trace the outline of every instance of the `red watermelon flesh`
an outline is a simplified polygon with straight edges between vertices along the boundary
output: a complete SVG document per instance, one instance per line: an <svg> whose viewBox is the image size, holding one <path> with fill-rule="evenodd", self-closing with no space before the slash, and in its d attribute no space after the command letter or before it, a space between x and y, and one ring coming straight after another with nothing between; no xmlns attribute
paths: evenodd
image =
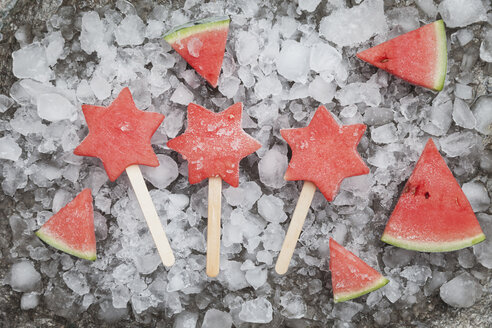
<svg viewBox="0 0 492 328"><path fill-rule="evenodd" d="M442 90L444 83L446 72L447 60L446 37L444 24L442 20L434 22L368 49L357 54L359 58L373 65L399 77L413 84L421 86L438 91Z"/></svg>
<svg viewBox="0 0 492 328"><path fill-rule="evenodd" d="M84 189L81 193L52 217L35 233L41 240L54 247L69 254L88 260L96 260L96 242L94 226L94 218L92 202L93 201L90 189Z"/></svg>
<svg viewBox="0 0 492 328"><path fill-rule="evenodd" d="M441 252L457 250L473 245L484 240L485 236L467 198L431 139L430 138L413 172L405 186L396 206L387 224L382 237L382 241L403 248L426 252Z"/></svg>
<svg viewBox="0 0 492 328"><path fill-rule="evenodd" d="M226 17L212 18L189 23L178 27L165 34L164 38L198 73L214 87L216 87L220 73L228 34L230 18Z"/></svg>
<svg viewBox="0 0 492 328"><path fill-rule="evenodd" d="M342 302L348 300L353 299L378 289L390 282L377 271L371 267L358 257L346 249L330 238L329 244L330 252L330 261L329 265L332 276L332 285L335 303Z"/></svg>

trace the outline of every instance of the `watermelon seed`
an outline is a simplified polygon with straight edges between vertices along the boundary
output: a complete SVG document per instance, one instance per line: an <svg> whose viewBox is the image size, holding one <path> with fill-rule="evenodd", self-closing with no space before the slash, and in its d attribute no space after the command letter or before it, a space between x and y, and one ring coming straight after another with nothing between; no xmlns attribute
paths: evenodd
<svg viewBox="0 0 492 328"><path fill-rule="evenodd" d="M385 63L389 61L390 60L386 58L380 61L381 63Z"/></svg>
<svg viewBox="0 0 492 328"><path fill-rule="evenodd" d="M424 195L426 199L430 198L430 196L429 192L426 192Z"/></svg>

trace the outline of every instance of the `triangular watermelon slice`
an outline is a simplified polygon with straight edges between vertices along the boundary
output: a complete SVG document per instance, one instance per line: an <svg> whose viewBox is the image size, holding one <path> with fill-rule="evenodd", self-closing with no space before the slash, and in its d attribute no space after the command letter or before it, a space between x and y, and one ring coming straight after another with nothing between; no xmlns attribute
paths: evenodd
<svg viewBox="0 0 492 328"><path fill-rule="evenodd" d="M94 226L94 216L92 202L92 197L90 189L84 189L81 193L52 217L35 233L41 240L54 247L69 254L88 260L96 260L96 242Z"/></svg>
<svg viewBox="0 0 492 328"><path fill-rule="evenodd" d="M332 285L335 303L346 301L364 295L380 288L387 284L390 281L384 277L377 271L371 267L358 257L346 249L330 238L329 242L330 254L330 261L329 265L332 276Z"/></svg>
<svg viewBox="0 0 492 328"><path fill-rule="evenodd" d="M216 17L192 22L177 27L165 34L164 39L206 80L214 87L216 87L220 73L228 34L230 19L227 17Z"/></svg>
<svg viewBox="0 0 492 328"><path fill-rule="evenodd" d="M457 250L479 243L485 239L483 232L467 198L431 139L430 138L412 174L406 184L395 208L387 224L382 237L382 241L403 248L426 252L441 252Z"/></svg>
<svg viewBox="0 0 492 328"><path fill-rule="evenodd" d="M442 90L446 74L447 60L446 35L444 24L442 20L431 23L361 52L357 54L359 58L369 63L413 84L421 86L438 91Z"/></svg>

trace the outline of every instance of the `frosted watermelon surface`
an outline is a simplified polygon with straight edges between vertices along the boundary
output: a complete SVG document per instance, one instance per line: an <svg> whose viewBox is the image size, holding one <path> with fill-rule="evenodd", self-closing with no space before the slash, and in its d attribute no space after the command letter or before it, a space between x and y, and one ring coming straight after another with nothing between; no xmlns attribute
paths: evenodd
<svg viewBox="0 0 492 328"><path fill-rule="evenodd" d="M485 236L467 198L431 139L429 139L422 154L405 186L396 206L387 224L382 237L382 241L403 248L426 252L440 252L456 250L473 245L484 240Z"/></svg>
<svg viewBox="0 0 492 328"><path fill-rule="evenodd" d="M214 87L217 86L226 45L230 19L227 17L215 17L209 19L192 22L180 26L167 33L164 38L187 62L191 66L206 80Z"/></svg>
<svg viewBox="0 0 492 328"><path fill-rule="evenodd" d="M282 136L292 149L292 157L285 174L285 180L301 180L313 182L320 190L328 201L332 201L337 193L341 182L345 178L369 173L369 169L362 160L356 149L359 142L366 129L365 124L359 124L340 126L335 120L331 114L324 106L319 106L308 126L303 128L285 129L280 130Z"/></svg>
<svg viewBox="0 0 492 328"><path fill-rule="evenodd" d="M50 218L35 234L42 240L48 244L62 251L83 259L92 260L96 260L96 242L94 226L94 218L92 201L93 201L90 189L85 189L57 213Z"/></svg>
<svg viewBox="0 0 492 328"><path fill-rule="evenodd" d="M346 249L330 237L329 245L330 251L330 263L329 265L332 277L332 285L335 303L341 302L356 298L363 295L378 289L390 282L378 272L354 254Z"/></svg>
<svg viewBox="0 0 492 328"><path fill-rule="evenodd" d="M164 115L159 113L145 112L138 109L134 102L129 88L124 88L113 102L107 107L88 105L83 105L82 108L90 133L74 151L75 155L97 157L101 159L110 180L115 181L128 166L138 164L156 167L160 164L151 144L151 138L164 119Z"/></svg>
<svg viewBox="0 0 492 328"><path fill-rule="evenodd" d="M210 177L220 177L232 186L237 187L239 183L239 164L241 159L261 148L261 144L245 132L241 127L242 109L242 103L236 103L220 113L215 113L191 102L188 107L188 126L185 133L167 142L168 147L182 154L188 162L189 182L193 184Z"/></svg>
<svg viewBox="0 0 492 328"><path fill-rule="evenodd" d="M413 84L421 86L438 91L442 90L446 74L447 62L447 58L446 37L444 24L442 20L431 23L361 52L357 54L359 58L373 65L405 80Z"/></svg>

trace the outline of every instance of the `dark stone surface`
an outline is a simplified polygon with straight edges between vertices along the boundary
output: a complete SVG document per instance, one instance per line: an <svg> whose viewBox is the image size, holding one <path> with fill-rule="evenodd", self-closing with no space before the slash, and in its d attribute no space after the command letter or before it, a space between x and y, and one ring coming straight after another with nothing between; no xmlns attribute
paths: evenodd
<svg viewBox="0 0 492 328"><path fill-rule="evenodd" d="M24 27L34 35L43 35L46 30L46 21L56 12L60 5L73 7L80 11L115 4L114 0L86 0L82 1L70 0L18 0L6 16L0 15L2 22L1 32L4 38L0 41L0 93L8 95L10 87L15 80L12 71L12 60L11 53L19 48L14 35L15 31L20 27ZM165 318L164 313L157 313L148 325L136 323L132 315L128 321L110 324L105 323L98 319L97 312L97 306L93 306L73 320L68 320L49 310L41 296L40 305L33 310L25 311L20 310L20 293L14 291L8 286L0 285L0 326L5 328L16 327L30 328L39 327L47 328L52 327L150 327L172 327L172 320ZM484 293L481 300L472 307L465 309L455 309L442 302L438 295L431 298L424 304L417 304L403 311L399 315L405 318L398 327L492 327L492 293ZM3 255L0 259L0 279L4 278L11 265L5 259L5 253L12 244L12 234L8 219L16 210L17 204L0 189L0 251ZM372 314L362 314L355 326L360 327L373 327ZM0 0L0 14L15 3L11 0ZM28 193L22 196L25 207L32 201L33 195ZM183 1L169 1L156 1L156 3L171 2L176 6ZM279 327L288 326L284 323L279 323ZM477 70L485 70L483 66ZM491 286L484 286L490 290ZM10 110L5 115L9 115Z"/></svg>

